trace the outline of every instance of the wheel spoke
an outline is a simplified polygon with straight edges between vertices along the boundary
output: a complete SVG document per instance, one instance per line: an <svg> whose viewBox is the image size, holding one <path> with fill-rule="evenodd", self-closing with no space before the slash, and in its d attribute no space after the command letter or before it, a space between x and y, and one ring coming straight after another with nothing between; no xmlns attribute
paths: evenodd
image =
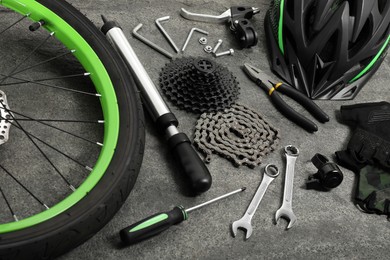
<svg viewBox="0 0 390 260"><path fill-rule="evenodd" d="M49 207L44 203L35 195L24 185L12 174L0 164L0 169L1 169L17 183L28 193L37 201L47 209L49 209Z"/></svg>
<svg viewBox="0 0 390 260"><path fill-rule="evenodd" d="M13 27L14 26L21 22L22 21L29 16L27 15L24 16L9 26L4 29L0 32L0 36L2 34Z"/></svg>
<svg viewBox="0 0 390 260"><path fill-rule="evenodd" d="M31 133L27 131L24 131L25 134L37 140L50 148L76 163L77 164L90 171L91 171L92 168L86 165L75 159L69 155L68 155L56 148L52 145ZM17 125L13 123L10 124L18 129L23 131L23 129ZM8 121L8 120L0 116L1 120L5 120Z"/></svg>
<svg viewBox="0 0 390 260"><path fill-rule="evenodd" d="M36 122L40 124L57 130L61 132L65 133L74 137L85 141L93 144L97 144L97 145L101 146L103 145L99 142L95 142L88 139L75 134L60 128L46 123L41 121L38 121L32 118L20 113L9 109L4 109L7 111L24 117L34 122ZM18 119L17 119L18 121L20 120Z"/></svg>
<svg viewBox="0 0 390 260"><path fill-rule="evenodd" d="M72 78L88 76L91 74L89 73L81 73L79 74L67 75L63 76L55 77L40 79L34 79L31 81L37 82L41 82L55 80L70 78ZM18 81L20 82L15 82L3 84L0 85L3 86L18 85L22 83L26 83L22 80Z"/></svg>
<svg viewBox="0 0 390 260"><path fill-rule="evenodd" d="M1 187L0 185L0 193L2 196L7 205L8 208L11 214L15 221L18 221L18 219L11 206L9 201L8 200Z"/></svg>
<svg viewBox="0 0 390 260"><path fill-rule="evenodd" d="M75 50L71 50L67 52L56 56L41 62L35 64L27 67L25 68L12 73L10 75L6 75L0 82L1 83L7 78L21 73L22 72L26 71L44 64L48 63L52 61L70 54L74 52L75 52Z"/></svg>
<svg viewBox="0 0 390 260"><path fill-rule="evenodd" d="M76 189L70 183L64 176L60 171L49 158L43 151L39 146L27 132L14 117L11 113L10 115L13 121L15 121L19 128L24 132L27 137L37 149L40 153L53 168L60 176L69 187L70 189L74 191ZM3 102L3 101L0 100L0 104L2 105L3 109L6 109L6 107Z"/></svg>
<svg viewBox="0 0 390 260"><path fill-rule="evenodd" d="M22 81L20 84L30 83L51 88L58 89L62 90L76 93L81 94L87 95L100 97L102 95L95 93L91 93L77 90L68 88L66 88L54 85L44 83L40 82L36 82L33 80L27 80L22 78L11 76L9 76L10 78ZM0 73L0 76L5 76L5 75ZM0 85L1 86L6 86L4 85Z"/></svg>
<svg viewBox="0 0 390 260"><path fill-rule="evenodd" d="M104 122L104 120L90 120L92 121L86 120L76 120L58 119L36 119L20 118L16 118L16 120L21 121L28 121L45 122L53 122L70 123L82 123L99 124L103 124ZM16 114L18 113L16 113L10 110L12 112Z"/></svg>
<svg viewBox="0 0 390 260"><path fill-rule="evenodd" d="M54 34L55 33L50 33L49 36L48 36L33 49L30 53L17 64L16 65L7 76L3 77L0 81L0 85L8 78L13 75L17 74L16 70L28 60L33 54L49 40Z"/></svg>

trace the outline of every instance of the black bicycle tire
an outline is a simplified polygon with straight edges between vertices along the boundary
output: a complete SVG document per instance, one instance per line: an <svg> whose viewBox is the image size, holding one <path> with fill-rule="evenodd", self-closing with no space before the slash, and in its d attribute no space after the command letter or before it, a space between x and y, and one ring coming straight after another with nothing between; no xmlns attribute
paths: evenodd
<svg viewBox="0 0 390 260"><path fill-rule="evenodd" d="M51 259L65 253L81 244L98 232L115 214L127 198L135 183L142 162L145 135L144 126L144 119L141 101L130 73L121 58L110 45L104 36L95 26L92 22L71 5L63 0L36 0L41 4L58 15L76 30L89 44L103 63L113 83L117 96L120 113L120 125L118 143L112 160L103 177L90 193L75 205L61 214L43 223L21 230L0 235L0 259Z"/></svg>

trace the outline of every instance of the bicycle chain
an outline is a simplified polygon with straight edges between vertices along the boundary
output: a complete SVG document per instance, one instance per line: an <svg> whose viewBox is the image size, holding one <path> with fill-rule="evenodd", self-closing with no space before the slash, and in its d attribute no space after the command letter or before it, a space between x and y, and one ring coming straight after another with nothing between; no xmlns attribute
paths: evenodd
<svg viewBox="0 0 390 260"><path fill-rule="evenodd" d="M222 112L210 113L203 113L197 122L194 135L194 145L205 157L205 162L210 163L212 153L215 153L230 160L236 167L243 165L253 168L261 164L262 158L276 149L280 139L278 130L272 126L257 112L241 104L236 104Z"/></svg>
<svg viewBox="0 0 390 260"><path fill-rule="evenodd" d="M231 106L238 98L240 88L236 79L228 69L208 59L202 58L187 57L174 60L166 65L161 71L159 80L161 89L171 102L180 108L189 112L198 113L222 111L224 109Z"/></svg>

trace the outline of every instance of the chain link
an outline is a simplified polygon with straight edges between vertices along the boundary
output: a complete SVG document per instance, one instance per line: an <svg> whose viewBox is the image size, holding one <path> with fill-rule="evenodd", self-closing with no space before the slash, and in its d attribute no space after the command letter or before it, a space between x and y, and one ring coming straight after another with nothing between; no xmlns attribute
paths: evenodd
<svg viewBox="0 0 390 260"><path fill-rule="evenodd" d="M212 153L215 153L230 160L237 167L244 165L253 168L261 164L262 158L276 149L280 141L279 131L272 126L257 112L241 104L235 104L230 108L226 109L222 112L210 113L203 113L200 117L197 123L194 135L194 144L201 153L204 154L206 163L210 163Z"/></svg>

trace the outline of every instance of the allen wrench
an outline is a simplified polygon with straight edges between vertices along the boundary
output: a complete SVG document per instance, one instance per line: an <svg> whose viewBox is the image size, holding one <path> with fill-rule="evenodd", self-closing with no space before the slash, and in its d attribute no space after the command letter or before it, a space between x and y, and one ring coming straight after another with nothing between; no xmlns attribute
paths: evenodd
<svg viewBox="0 0 390 260"><path fill-rule="evenodd" d="M142 42L158 52L162 54L170 59L173 59L173 55L164 49L147 39L138 33L138 32L141 28L144 25L141 23L134 28L132 32L133 36Z"/></svg>
<svg viewBox="0 0 390 260"><path fill-rule="evenodd" d="M170 16L164 16L166 17L162 17L155 20L156 25L161 32L173 48L174 49L176 53L178 53L180 52L179 48L178 48L173 40L166 31L161 24L161 22L166 21L170 19Z"/></svg>
<svg viewBox="0 0 390 260"><path fill-rule="evenodd" d="M184 52L192 36L195 31L201 33L205 35L206 35L210 34L206 31L196 28L192 28L189 33L184 44L182 48L182 52Z"/></svg>

